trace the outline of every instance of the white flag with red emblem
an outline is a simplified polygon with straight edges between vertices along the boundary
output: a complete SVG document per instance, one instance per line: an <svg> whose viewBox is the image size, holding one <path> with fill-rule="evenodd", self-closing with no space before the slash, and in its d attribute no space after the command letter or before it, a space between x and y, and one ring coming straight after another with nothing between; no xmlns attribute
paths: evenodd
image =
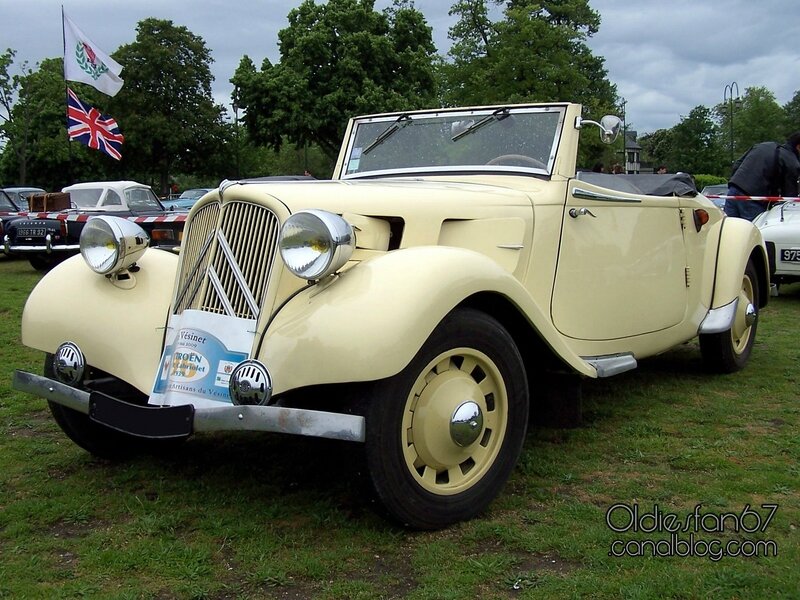
<svg viewBox="0 0 800 600"><path fill-rule="evenodd" d="M122 66L111 58L101 50L64 14L63 22L65 46L64 65L64 76L66 80L86 83L109 96L114 96L122 87L123 81L119 76L122 70Z"/></svg>

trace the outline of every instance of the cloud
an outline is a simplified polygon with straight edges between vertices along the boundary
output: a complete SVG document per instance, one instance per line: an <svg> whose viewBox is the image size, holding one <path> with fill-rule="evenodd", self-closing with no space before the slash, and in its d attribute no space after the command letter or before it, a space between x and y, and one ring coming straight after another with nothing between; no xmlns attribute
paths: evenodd
<svg viewBox="0 0 800 600"><path fill-rule="evenodd" d="M618 93L626 99L627 121L641 133L672 126L699 104L711 107L722 101L725 86L736 81L742 94L748 86L765 86L773 92L781 105L789 101L800 86L797 75L800 64L800 3L796 0L689 0L621 2L617 0L590 0L590 6L602 15L600 31L588 42L594 53L604 57L610 80L617 85ZM214 97L218 103L229 105L232 88L229 81L242 56L248 54L258 66L266 56L274 62L279 59L277 33L288 24L287 15L301 0L241 0L233 5L225 0L139 0L133 3L126 0L68 0L64 9L99 46L109 52L134 40L136 23L147 17L169 19L203 38L213 55ZM18 50L17 59L33 65L45 58L62 56L60 10L51 0L27 0L23 2L0 1L0 21L5 26L0 51L8 47ZM447 0L416 0L415 5L426 17L439 52L445 53L449 45L448 30L455 20L447 14L452 3ZM391 5L391 0L376 0L376 9Z"/></svg>

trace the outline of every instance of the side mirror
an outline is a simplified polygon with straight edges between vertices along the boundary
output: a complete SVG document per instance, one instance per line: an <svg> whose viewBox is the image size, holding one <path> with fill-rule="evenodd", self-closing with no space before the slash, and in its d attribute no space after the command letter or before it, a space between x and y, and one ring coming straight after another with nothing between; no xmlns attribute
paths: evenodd
<svg viewBox="0 0 800 600"><path fill-rule="evenodd" d="M612 115L606 115L600 120L601 136L601 140L603 143L610 144L616 141L623 123L619 117Z"/></svg>
<svg viewBox="0 0 800 600"><path fill-rule="evenodd" d="M585 123L596 126L600 129L600 138L603 143L610 144L614 142L617 138L622 125L622 121L619 117L612 115L605 115L599 122L583 119L580 117L576 117L575 129L581 129Z"/></svg>

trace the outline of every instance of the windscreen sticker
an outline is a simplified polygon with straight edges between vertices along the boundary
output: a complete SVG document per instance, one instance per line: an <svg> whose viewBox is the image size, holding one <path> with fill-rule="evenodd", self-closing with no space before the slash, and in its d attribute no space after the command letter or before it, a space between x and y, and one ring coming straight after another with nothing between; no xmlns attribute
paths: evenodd
<svg viewBox="0 0 800 600"><path fill-rule="evenodd" d="M166 343L150 399L150 404L165 405L192 404L196 406L217 406L221 403L231 403L227 387L231 373L238 364L248 358L254 335L255 321L253 320L188 310L180 315L173 315L170 321Z"/></svg>

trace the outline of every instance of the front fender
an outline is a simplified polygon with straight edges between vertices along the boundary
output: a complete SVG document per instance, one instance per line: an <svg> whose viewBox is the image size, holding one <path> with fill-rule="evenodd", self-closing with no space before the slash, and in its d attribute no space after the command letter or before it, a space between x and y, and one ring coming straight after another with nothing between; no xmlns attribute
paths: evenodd
<svg viewBox="0 0 800 600"><path fill-rule="evenodd" d="M121 378L145 393L150 393L160 357L165 326L172 295L178 260L177 256L168 252L150 249L144 253L138 263L140 269L132 275L135 284L127 290L117 286L109 279L90 270L80 255L68 259L45 275L31 293L25 305L22 318L22 341L24 345L52 354L62 342L71 341L77 344L85 354L88 364Z"/></svg>
<svg viewBox="0 0 800 600"><path fill-rule="evenodd" d="M769 279L769 268L766 250L761 233L751 222L738 218L728 217L724 219L720 239L714 288L711 309L724 307L738 297L742 287L742 277L749 259L753 256L758 274L759 304L764 307L768 301Z"/></svg>
<svg viewBox="0 0 800 600"><path fill-rule="evenodd" d="M481 292L494 292L506 297L519 308L539 334L565 362L578 372L594 377L597 372L567 347L546 316L530 295L512 275L484 255L466 249L433 246L398 250L359 264L322 284L308 288L288 302L277 314L266 331L257 357L272 371L276 392L317 384L378 380L396 374L408 364L443 317L466 298Z"/></svg>

